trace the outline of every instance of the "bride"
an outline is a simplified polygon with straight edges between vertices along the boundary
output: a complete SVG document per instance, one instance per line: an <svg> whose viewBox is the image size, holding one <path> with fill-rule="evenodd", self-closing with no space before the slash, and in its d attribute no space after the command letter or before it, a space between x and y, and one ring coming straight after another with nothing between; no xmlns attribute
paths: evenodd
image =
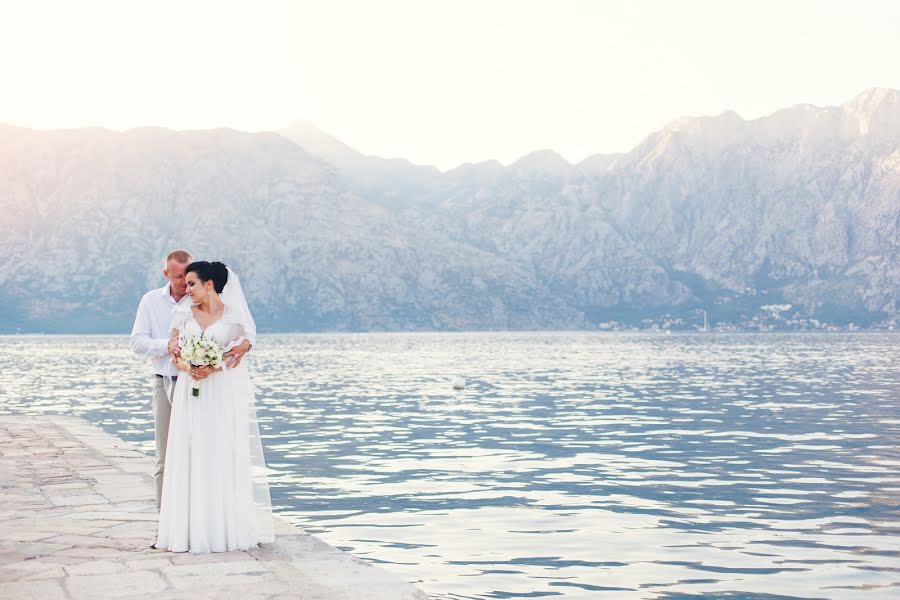
<svg viewBox="0 0 900 600"><path fill-rule="evenodd" d="M179 552L205 553L244 550L274 540L270 499L255 408L253 387L245 363L231 369L224 365L218 369L192 366L179 357L176 364L184 374L176 380L173 395L156 548ZM204 337L215 340L225 351L247 339L254 342L255 326L236 275L220 262L194 261L187 267L185 276L190 303L180 304L174 309L171 328L173 341L182 346L192 338ZM199 395L192 394L192 387L197 387L199 381Z"/></svg>

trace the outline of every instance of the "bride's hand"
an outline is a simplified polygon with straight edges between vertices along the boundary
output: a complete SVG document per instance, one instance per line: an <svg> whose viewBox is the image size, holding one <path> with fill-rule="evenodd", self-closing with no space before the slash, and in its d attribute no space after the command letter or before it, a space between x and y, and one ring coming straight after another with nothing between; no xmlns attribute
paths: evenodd
<svg viewBox="0 0 900 600"><path fill-rule="evenodd" d="M211 374L212 370L209 366L192 366L190 371L192 378L198 381L207 378Z"/></svg>

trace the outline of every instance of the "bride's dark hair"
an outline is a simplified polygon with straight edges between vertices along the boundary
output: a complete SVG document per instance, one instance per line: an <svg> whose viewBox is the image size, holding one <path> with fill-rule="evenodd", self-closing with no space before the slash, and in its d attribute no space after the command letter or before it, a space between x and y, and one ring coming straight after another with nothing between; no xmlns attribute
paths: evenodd
<svg viewBox="0 0 900 600"><path fill-rule="evenodd" d="M228 272L225 264L221 262L194 261L190 263L185 272L186 273L192 272L196 273L201 282L205 283L207 281L212 280L217 294L221 294L228 280Z"/></svg>

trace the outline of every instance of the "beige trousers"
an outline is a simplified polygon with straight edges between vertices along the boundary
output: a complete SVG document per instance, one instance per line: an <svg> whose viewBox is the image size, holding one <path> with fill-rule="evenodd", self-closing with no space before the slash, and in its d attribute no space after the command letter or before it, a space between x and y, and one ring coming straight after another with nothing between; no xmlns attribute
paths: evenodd
<svg viewBox="0 0 900 600"><path fill-rule="evenodd" d="M155 423L155 442L156 458L154 476L156 487L156 503L158 512L160 508L162 494L167 443L171 410L171 396L167 397L164 378L154 376L153 412ZM174 391L174 382L170 391Z"/></svg>

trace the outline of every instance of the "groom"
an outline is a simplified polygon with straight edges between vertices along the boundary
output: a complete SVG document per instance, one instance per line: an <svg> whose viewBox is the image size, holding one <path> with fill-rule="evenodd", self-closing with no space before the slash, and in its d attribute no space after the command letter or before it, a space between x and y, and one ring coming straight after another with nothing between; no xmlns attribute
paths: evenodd
<svg viewBox="0 0 900 600"><path fill-rule="evenodd" d="M159 511L162 494L166 449L171 407L171 387L168 395L165 384L167 375L174 382L179 374L169 354L171 311L186 295L185 270L192 260L192 256L184 250L176 250L169 253L164 262L163 274L168 281L163 287L147 292L140 301L130 340L130 348L138 355L151 358L154 375L153 411L155 423L155 439L156 459L154 475L156 486L156 504ZM250 343L246 340L225 354L228 367L236 367L250 348Z"/></svg>

